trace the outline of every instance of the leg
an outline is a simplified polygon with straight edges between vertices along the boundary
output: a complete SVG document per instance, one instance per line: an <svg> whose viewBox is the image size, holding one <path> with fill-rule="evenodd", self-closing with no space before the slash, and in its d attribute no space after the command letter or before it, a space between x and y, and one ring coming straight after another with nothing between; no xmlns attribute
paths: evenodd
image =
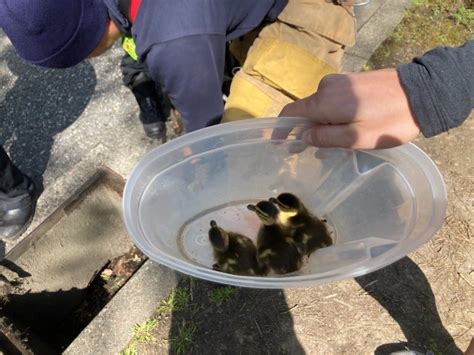
<svg viewBox="0 0 474 355"><path fill-rule="evenodd" d="M17 237L25 230L32 218L35 207L35 193L34 185L30 178L23 174L12 162L6 153L2 146L0 146L0 238L11 239Z"/></svg>
<svg viewBox="0 0 474 355"><path fill-rule="evenodd" d="M122 58L121 67L124 83L133 93L140 108L140 120L143 125L145 133L151 138L163 138L166 134L166 128L165 123L170 113L170 104L168 99L163 92L159 83L155 83L150 77L146 68L143 64L137 62L126 54Z"/></svg>

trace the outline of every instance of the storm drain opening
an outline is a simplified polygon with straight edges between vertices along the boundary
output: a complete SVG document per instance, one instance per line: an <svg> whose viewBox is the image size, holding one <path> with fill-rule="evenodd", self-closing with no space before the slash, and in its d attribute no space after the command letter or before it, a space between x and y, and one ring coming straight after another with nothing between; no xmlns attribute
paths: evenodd
<svg viewBox="0 0 474 355"><path fill-rule="evenodd" d="M133 244L129 238L122 220L122 196L124 185L122 177L107 168L102 168L68 200L8 254L0 264L0 272L8 289L0 293L0 316L9 329L34 353L60 353L70 344L147 259Z"/></svg>

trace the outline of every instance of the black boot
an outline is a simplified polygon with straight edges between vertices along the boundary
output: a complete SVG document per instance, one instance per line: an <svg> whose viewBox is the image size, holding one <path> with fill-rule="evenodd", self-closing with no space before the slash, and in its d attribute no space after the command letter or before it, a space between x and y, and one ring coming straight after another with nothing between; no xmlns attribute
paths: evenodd
<svg viewBox="0 0 474 355"><path fill-rule="evenodd" d="M140 73L136 78L134 84L131 88L132 91L140 108L140 120L142 123L146 135L151 138L163 138L166 134L166 126L165 124L170 114L170 104L160 87L156 86L154 82L149 79L144 73Z"/></svg>
<svg viewBox="0 0 474 355"><path fill-rule="evenodd" d="M31 179L22 173L12 162L2 146L0 146L0 239L13 239L19 236L28 226L31 221L34 214L37 195L35 186Z"/></svg>
<svg viewBox="0 0 474 355"><path fill-rule="evenodd" d="M34 214L36 202L36 196L34 183L29 178L25 176L25 180L18 189L15 189L7 193L0 191L0 238L5 239L14 239L22 234L30 224Z"/></svg>
<svg viewBox="0 0 474 355"><path fill-rule="evenodd" d="M139 117L145 132L148 137L158 139L163 138L166 134L166 122L170 114L171 106L169 100L162 90L160 84L153 81L144 65L135 61L127 56L123 56L121 66L124 84L132 91L140 108L140 115Z"/></svg>

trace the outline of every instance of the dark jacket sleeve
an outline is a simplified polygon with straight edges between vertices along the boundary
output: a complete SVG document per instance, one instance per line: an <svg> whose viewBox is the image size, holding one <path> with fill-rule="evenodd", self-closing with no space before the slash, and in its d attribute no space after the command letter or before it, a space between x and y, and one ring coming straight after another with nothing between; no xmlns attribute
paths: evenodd
<svg viewBox="0 0 474 355"><path fill-rule="evenodd" d="M407 95L413 113L425 137L430 137L458 126L462 124L469 115L474 105L474 41L470 41L460 47L456 48L439 47L428 52L423 56L415 58L412 63L401 65L397 68L402 85Z"/></svg>
<svg viewBox="0 0 474 355"><path fill-rule="evenodd" d="M153 79L161 83L168 94L173 104L180 113L187 133L219 122L223 112L222 85L224 68L225 48L225 37L221 35L204 35L188 36L153 46L147 54L145 61Z"/></svg>

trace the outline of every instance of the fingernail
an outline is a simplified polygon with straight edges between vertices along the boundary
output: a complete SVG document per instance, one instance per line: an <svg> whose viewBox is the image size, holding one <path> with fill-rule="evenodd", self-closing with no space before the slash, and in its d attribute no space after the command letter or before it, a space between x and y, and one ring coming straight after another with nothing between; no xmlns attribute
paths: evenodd
<svg viewBox="0 0 474 355"><path fill-rule="evenodd" d="M313 138L310 130L309 130L305 132L304 132L302 136L302 140L306 143L310 145L314 145Z"/></svg>

